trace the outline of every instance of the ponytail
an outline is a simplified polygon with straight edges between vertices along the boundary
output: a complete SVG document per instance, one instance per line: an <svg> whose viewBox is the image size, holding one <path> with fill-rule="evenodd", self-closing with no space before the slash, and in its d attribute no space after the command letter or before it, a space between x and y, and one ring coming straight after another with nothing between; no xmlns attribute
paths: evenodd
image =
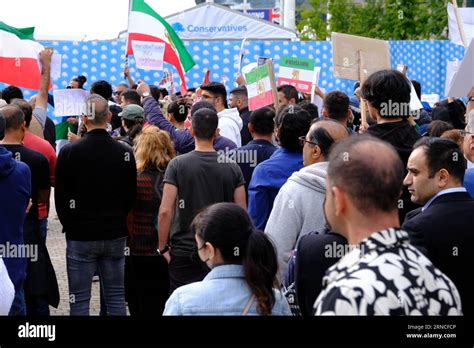
<svg viewBox="0 0 474 348"><path fill-rule="evenodd" d="M243 266L245 274L245 278L249 286L257 301L257 310L260 315L270 315L275 302L275 297L273 289L276 282L275 279L278 268L276 252L273 245L266 235L261 231L252 230L248 239L246 252L243 261Z"/></svg>

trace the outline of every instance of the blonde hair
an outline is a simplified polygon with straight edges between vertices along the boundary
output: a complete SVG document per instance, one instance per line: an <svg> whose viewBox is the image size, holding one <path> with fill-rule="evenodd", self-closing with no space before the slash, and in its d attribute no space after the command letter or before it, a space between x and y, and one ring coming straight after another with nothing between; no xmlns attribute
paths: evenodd
<svg viewBox="0 0 474 348"><path fill-rule="evenodd" d="M137 171L141 172L148 168L155 168L161 170L165 170L171 159L175 157L176 153L169 135L167 132L160 130L155 126L150 126L143 128L142 132L134 139L134 149L136 161Z"/></svg>

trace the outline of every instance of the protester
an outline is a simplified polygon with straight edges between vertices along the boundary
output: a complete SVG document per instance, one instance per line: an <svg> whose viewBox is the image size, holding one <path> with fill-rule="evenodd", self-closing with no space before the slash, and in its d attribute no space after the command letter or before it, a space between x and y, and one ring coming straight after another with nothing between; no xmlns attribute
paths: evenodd
<svg viewBox="0 0 474 348"><path fill-rule="evenodd" d="M193 219L191 229L198 247L197 251L199 257L211 270L202 281L183 286L175 291L167 302L164 315L291 315L287 301L278 290L274 288L277 266L276 254L272 245L265 235L255 229L247 213L241 206L231 203L218 203L206 208Z"/></svg>
<svg viewBox="0 0 474 348"><path fill-rule="evenodd" d="M120 134L120 128L122 124L119 114L123 109L118 105L112 101L112 97L113 91L111 84L104 80L100 80L93 83L90 88L90 94L97 94L101 96L108 101L109 107L112 117L109 123L112 129L109 129L109 133L113 133Z"/></svg>
<svg viewBox="0 0 474 348"><path fill-rule="evenodd" d="M439 137L446 131L454 129L452 125L451 124L444 121L439 120L435 120L430 123L427 128L427 135L431 137Z"/></svg>
<svg viewBox="0 0 474 348"><path fill-rule="evenodd" d="M301 108L309 113L311 117L311 120L312 122L319 118L319 113L318 106L317 106L311 102L307 101L301 101L303 102L299 102L298 104Z"/></svg>
<svg viewBox="0 0 474 348"><path fill-rule="evenodd" d="M184 129L186 128L184 124L190 111L191 106L184 98L180 98L179 100L171 102L168 107L167 119L171 122L176 129Z"/></svg>
<svg viewBox="0 0 474 348"><path fill-rule="evenodd" d="M407 214L406 219L402 226L409 234L412 244L417 247L443 272L453 281L459 291L464 315L474 314L474 302L471 298L474 291L473 282L466 278L465 265L474 263L474 257L470 252L470 247L474 241L472 218L474 211L474 201L463 186L465 167L465 161L462 153L457 144L447 139L431 138L423 138L415 144L414 149L408 161L408 174L404 181L411 195L412 201L423 206Z"/></svg>
<svg viewBox="0 0 474 348"><path fill-rule="evenodd" d="M121 119L122 126L126 133L124 137L119 138L119 141L132 147L134 139L139 135L143 128L144 124L144 110L140 105L130 104L125 107L118 115Z"/></svg>
<svg viewBox="0 0 474 348"><path fill-rule="evenodd" d="M271 157L271 155L278 149L272 144L273 137L275 112L269 106L251 111L248 127L252 140L245 145L228 153L228 157L235 158L237 163L241 169L245 180L245 188L247 200L248 202L248 187L254 170L257 165Z"/></svg>
<svg viewBox="0 0 474 348"><path fill-rule="evenodd" d="M287 268L288 259L291 251L295 249L296 244L299 238L312 231L322 231L326 224L323 207L324 198L326 187L327 158L333 144L348 137L347 128L334 121L320 121L314 123L306 135L300 138L303 148L303 162L305 167L298 171L293 173L279 191L275 199L265 230L275 245L278 259L280 279L284 279Z"/></svg>
<svg viewBox="0 0 474 348"><path fill-rule="evenodd" d="M168 132L173 142L174 147L178 154L184 154L194 150L195 145L194 138L189 129L184 128L182 129L178 128L166 118L164 116L157 101L153 97L149 95L150 88L146 83L139 81L137 90L139 94L143 99L143 105L147 122L158 127L158 128ZM224 137L218 136L215 140L214 147L216 151L227 151L236 148L236 144ZM198 102L193 105L191 111L192 116L200 107L210 108L215 110L211 103L204 102Z"/></svg>
<svg viewBox="0 0 474 348"><path fill-rule="evenodd" d="M246 202L244 186L244 180L241 170L235 162L229 160L224 156L219 156L213 146L213 142L218 133L218 117L216 112L210 109L203 108L193 114L191 132L195 140L195 150L175 158L169 163L165 174L163 195L158 218L159 253L164 254L169 263L170 283L171 292L183 285L202 280L208 272L198 258L192 257L197 248L193 233L189 231L190 224L198 211L216 202L234 202L246 209Z"/></svg>
<svg viewBox="0 0 474 348"><path fill-rule="evenodd" d="M254 170L248 191L249 197L249 213L257 229L264 229L273 206L274 200L280 189L293 172L300 170L303 166L303 155L302 157L303 146L300 144L299 137L306 135L310 127L310 115L299 107L291 105L281 110L278 116L276 124L276 131L278 140L281 148L274 152L272 156L267 160L259 164Z"/></svg>
<svg viewBox="0 0 474 348"><path fill-rule="evenodd" d="M331 153L328 169L325 208L326 218L332 229L346 237L353 249L327 271L323 281L325 286L315 303L315 315L458 315L462 314L459 294L453 282L433 265L423 254L410 244L407 232L400 228L398 213L398 198L402 187L403 177L403 164L393 146L372 137L361 136L349 138L337 144Z"/></svg>
<svg viewBox="0 0 474 348"><path fill-rule="evenodd" d="M221 83L215 82L211 82L201 86L201 99L210 103L214 106L218 113L219 121L219 134L233 141L238 147L242 147L241 131L243 127L243 122L238 110L235 108L228 109L226 87Z"/></svg>
<svg viewBox="0 0 474 348"><path fill-rule="evenodd" d="M17 248L19 248L24 245L24 226L27 208L30 201L31 191L31 171L26 163L12 159L12 153L0 144L0 193L0 222L0 245L7 245L7 243ZM0 297L6 301L5 303L9 302L7 294L9 289L7 279L13 283L14 291L14 298L8 307L9 312L3 313L3 315L26 315L26 307L23 286L26 275L26 258L22 257L5 257L8 255L1 255L8 274L0 282L0 286L5 285L5 292L0 292ZM3 113L3 108L0 108L0 142L4 138L6 122Z"/></svg>
<svg viewBox="0 0 474 348"><path fill-rule="evenodd" d="M474 108L467 116L467 125L463 133L463 150L465 158L470 162L474 164ZM464 185L470 194L473 199L474 197L474 167L470 167L465 171Z"/></svg>
<svg viewBox="0 0 474 348"><path fill-rule="evenodd" d="M135 203L128 216L128 239L127 244L130 256L126 256L125 271L125 294L131 316L155 316L162 313L169 294L169 286L168 265L163 256L155 254L158 243L158 237L156 232L158 210L160 206L163 192L163 180L165 171L168 164L175 155L175 151L168 133L153 126L145 128L135 140L135 155L138 174L137 179L137 193Z"/></svg>
<svg viewBox="0 0 474 348"><path fill-rule="evenodd" d="M229 103L230 108L237 108L241 117L243 124L241 131L242 146L245 146L248 142L252 140L251 134L248 128L250 113L248 106L248 97L247 88L244 86L231 89Z"/></svg>
<svg viewBox="0 0 474 348"><path fill-rule="evenodd" d="M56 167L56 178L55 199L57 213L66 234L67 250L67 266L69 290L71 315L89 315L89 303L91 295L91 284L94 273L98 270L104 294L108 315L126 315L124 292L124 250L126 243L127 229L126 218L134 202L136 191L136 165L132 151L111 138L106 129L111 117L107 101L99 95L93 94L86 99L86 110L90 111L82 117L88 131L81 140L65 146L59 154Z"/></svg>
<svg viewBox="0 0 474 348"><path fill-rule="evenodd" d="M370 115L377 123L367 128L367 133L391 144L396 150L405 166L414 144L421 137L416 129L408 122L411 87L409 80L401 72L394 70L382 70L371 74L361 87L361 95L367 102L368 110ZM400 198L399 207L400 221L403 221L406 213L418 207L410 201L410 195L405 187Z"/></svg>
<svg viewBox="0 0 474 348"><path fill-rule="evenodd" d="M458 144L458 145L462 151L464 139L463 138L461 135L462 134L462 130L454 129L449 129L451 130L444 131L441 135L440 137L442 138L451 140Z"/></svg>
<svg viewBox="0 0 474 348"><path fill-rule="evenodd" d="M0 316L4 316L8 315L11 309L15 296L15 289L13 284L10 278L2 257L0 257Z"/></svg>
<svg viewBox="0 0 474 348"><path fill-rule="evenodd" d="M339 91L335 91L325 94L323 101L323 110L322 114L324 119L330 119L334 120L338 122L346 128L348 133L353 133L352 129L348 128L348 124L349 118L353 115L349 106L349 97L345 94Z"/></svg>
<svg viewBox="0 0 474 348"><path fill-rule="evenodd" d="M124 91L123 91L121 95L121 102L120 106L123 110L127 105L133 104L137 105L141 105L141 100L140 96L135 89L128 89Z"/></svg>
<svg viewBox="0 0 474 348"><path fill-rule="evenodd" d="M29 149L22 145L26 130L24 112L16 105L10 105L2 108L1 110L6 122L4 138L1 142L4 147L12 153L14 159L26 163L31 171L31 191L32 205L25 219L23 234L25 244L38 249L38 259L27 258L27 274L24 285L27 314L33 316L42 316L49 315L49 304L57 307L59 300L58 286L55 275L44 240L41 233L41 220L47 216L46 211L40 211L40 205L48 206L50 193L50 177L48 160L40 153Z"/></svg>
<svg viewBox="0 0 474 348"><path fill-rule="evenodd" d="M288 105L295 105L297 104L299 100L298 93L297 89L293 86L291 85L282 85L277 87L278 95L278 101L280 109L282 109Z"/></svg>
<svg viewBox="0 0 474 348"><path fill-rule="evenodd" d="M128 84L124 83L120 83L115 87L115 91L113 93L114 99L116 104L121 105L122 103L122 93L129 88Z"/></svg>

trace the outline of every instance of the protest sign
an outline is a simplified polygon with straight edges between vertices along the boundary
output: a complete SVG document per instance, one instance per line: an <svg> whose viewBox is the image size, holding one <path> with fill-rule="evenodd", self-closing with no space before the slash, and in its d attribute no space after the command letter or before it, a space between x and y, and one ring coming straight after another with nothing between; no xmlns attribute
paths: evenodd
<svg viewBox="0 0 474 348"><path fill-rule="evenodd" d="M447 93L446 93L448 97L462 97L466 96L470 90L474 85L474 39L470 44L465 54L463 59L460 64L457 72L453 73L453 77Z"/></svg>
<svg viewBox="0 0 474 348"><path fill-rule="evenodd" d="M391 69L389 43L386 41L332 32L333 54L333 62L334 76L340 78L352 80L360 80L360 63L363 59L363 75L365 78L377 71L385 69Z"/></svg>
<svg viewBox="0 0 474 348"><path fill-rule="evenodd" d="M78 116L84 113L87 113L85 101L89 94L89 92L82 89L60 89L53 91L54 105L55 105L54 114L56 117L73 116Z"/></svg>
<svg viewBox="0 0 474 348"><path fill-rule="evenodd" d="M59 79L61 76L61 55L56 52L54 52L52 56L51 63L50 71L50 75L53 80Z"/></svg>
<svg viewBox="0 0 474 348"><path fill-rule="evenodd" d="M253 110L273 104L277 107L278 101L275 79L274 78L273 63L271 59L265 64L244 75L247 82L248 100L249 110Z"/></svg>
<svg viewBox="0 0 474 348"><path fill-rule="evenodd" d="M132 40L132 47L135 60L136 66L141 69L152 70L163 70L163 62L165 46L165 43L159 42L152 42L140 41Z"/></svg>
<svg viewBox="0 0 474 348"><path fill-rule="evenodd" d="M278 86L286 84L293 85L299 91L305 93L311 93L313 77L314 73L314 61L310 59L288 57L282 56L280 60L280 65L278 81Z"/></svg>

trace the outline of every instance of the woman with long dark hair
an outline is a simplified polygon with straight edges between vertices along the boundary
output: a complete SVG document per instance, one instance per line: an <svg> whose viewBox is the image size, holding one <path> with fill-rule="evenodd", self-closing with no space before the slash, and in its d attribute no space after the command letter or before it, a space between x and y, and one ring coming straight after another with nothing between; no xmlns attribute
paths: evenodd
<svg viewBox="0 0 474 348"><path fill-rule="evenodd" d="M235 203L217 203L205 209L195 217L191 225L191 231L195 236L198 248L197 252L199 257L211 270L203 281L185 285L175 290L166 304L164 315L291 315L289 305L279 290L275 289L276 284L277 260L273 245L264 233L255 229L246 211Z"/></svg>

